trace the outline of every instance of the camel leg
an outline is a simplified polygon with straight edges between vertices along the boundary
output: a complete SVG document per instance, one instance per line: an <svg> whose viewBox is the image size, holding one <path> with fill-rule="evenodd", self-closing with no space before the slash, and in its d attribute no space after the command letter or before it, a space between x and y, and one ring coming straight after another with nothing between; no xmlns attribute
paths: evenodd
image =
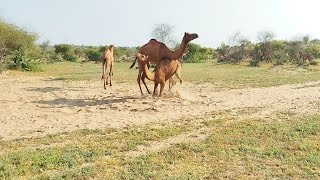
<svg viewBox="0 0 320 180"><path fill-rule="evenodd" d="M155 81L154 86L153 96L156 96L157 95L156 90L157 92L157 88L159 83L156 82Z"/></svg>
<svg viewBox="0 0 320 180"><path fill-rule="evenodd" d="M102 76L104 83L104 89L106 89L106 66L105 68L106 64L106 61L103 62L103 66L102 69L103 67L103 72Z"/></svg>
<svg viewBox="0 0 320 180"><path fill-rule="evenodd" d="M144 73L142 71L142 74L141 79L145 87L148 92L148 94L152 94L151 93L148 88L145 81L146 77Z"/></svg>
<svg viewBox="0 0 320 180"><path fill-rule="evenodd" d="M104 74L105 78L105 90L106 88L106 87L108 84L110 76L110 69L108 68L111 68L107 66L109 66L109 64L107 61L105 64L105 76Z"/></svg>
<svg viewBox="0 0 320 180"><path fill-rule="evenodd" d="M114 75L113 72L113 63L112 61L111 68L111 75L113 76Z"/></svg>
<svg viewBox="0 0 320 180"><path fill-rule="evenodd" d="M179 62L177 69L175 73L176 77L180 80L180 84L182 84L183 80L182 80L181 76L180 72L181 74L181 65Z"/></svg>
<svg viewBox="0 0 320 180"><path fill-rule="evenodd" d="M142 91L141 84L140 80L141 80L142 69L140 67L140 62L139 64L139 70L137 80L138 85L140 89L141 95L144 95Z"/></svg>
<svg viewBox="0 0 320 180"><path fill-rule="evenodd" d="M171 90L175 85L176 83L173 78L170 78L169 81L169 92L171 92Z"/></svg>
<svg viewBox="0 0 320 180"><path fill-rule="evenodd" d="M104 79L104 65L105 61L104 60L101 62L102 66L102 75L101 79Z"/></svg>
<svg viewBox="0 0 320 180"><path fill-rule="evenodd" d="M160 90L159 97L162 97L163 90L165 85L165 82L161 82L160 85Z"/></svg>
<svg viewBox="0 0 320 180"><path fill-rule="evenodd" d="M177 73L175 74L178 79L179 79L181 85L183 81L181 77L180 73Z"/></svg>
<svg viewBox="0 0 320 180"><path fill-rule="evenodd" d="M112 86L112 77L113 73L112 68L113 70L113 66L111 63L110 66L109 76L110 80L110 86Z"/></svg>

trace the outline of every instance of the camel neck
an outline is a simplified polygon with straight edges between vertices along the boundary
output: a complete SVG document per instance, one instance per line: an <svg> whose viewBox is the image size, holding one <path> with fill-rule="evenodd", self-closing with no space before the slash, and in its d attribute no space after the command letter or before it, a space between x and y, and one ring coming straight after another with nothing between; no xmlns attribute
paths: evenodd
<svg viewBox="0 0 320 180"><path fill-rule="evenodd" d="M111 50L109 50L111 55L113 56L114 52L114 51L110 49Z"/></svg>
<svg viewBox="0 0 320 180"><path fill-rule="evenodd" d="M150 72L150 69L149 71L147 63L143 63L143 69L144 73L146 76L146 78L152 81L154 81L154 73Z"/></svg>
<svg viewBox="0 0 320 180"><path fill-rule="evenodd" d="M173 51L171 56L170 59L180 59L185 51L186 47L186 43L187 44L184 40L182 40L180 45L178 49L175 51Z"/></svg>

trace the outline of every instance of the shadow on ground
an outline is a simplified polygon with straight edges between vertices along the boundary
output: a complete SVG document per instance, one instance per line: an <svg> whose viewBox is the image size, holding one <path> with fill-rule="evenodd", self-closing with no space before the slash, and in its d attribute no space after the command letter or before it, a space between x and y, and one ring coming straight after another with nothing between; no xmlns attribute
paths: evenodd
<svg viewBox="0 0 320 180"><path fill-rule="evenodd" d="M138 99L135 97L131 96L117 97L113 96L109 96L102 99L91 98L77 99L60 98L52 100L46 100L34 101L31 103L50 105L54 107L54 106L71 107L81 107L92 106L105 105L109 105L117 103L121 103L125 102L130 99Z"/></svg>
<svg viewBox="0 0 320 180"><path fill-rule="evenodd" d="M31 88L26 88L26 92L27 91L42 92L44 93L46 92L50 92L61 91L64 89L57 87L33 87Z"/></svg>

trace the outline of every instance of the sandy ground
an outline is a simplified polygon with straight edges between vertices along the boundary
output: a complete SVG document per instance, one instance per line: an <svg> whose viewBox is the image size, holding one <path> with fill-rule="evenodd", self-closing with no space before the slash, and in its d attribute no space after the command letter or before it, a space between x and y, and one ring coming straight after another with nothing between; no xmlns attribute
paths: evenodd
<svg viewBox="0 0 320 180"><path fill-rule="evenodd" d="M141 96L137 84L118 84L114 82L113 86L104 91L102 80L88 81L64 81L46 77L14 77L7 75L0 75L0 139L5 140L27 137L40 136L79 129L91 129L111 127L121 127L151 123L169 122L186 117L199 117L232 118L236 119L259 118L275 120L279 115L287 117L320 114L320 81L294 85L285 85L276 87L221 90L209 83L199 84L186 83L176 86L173 90L174 95L165 94L164 98L155 98L150 95ZM149 82L149 88L152 89L153 84ZM221 114L221 111L227 112Z"/></svg>

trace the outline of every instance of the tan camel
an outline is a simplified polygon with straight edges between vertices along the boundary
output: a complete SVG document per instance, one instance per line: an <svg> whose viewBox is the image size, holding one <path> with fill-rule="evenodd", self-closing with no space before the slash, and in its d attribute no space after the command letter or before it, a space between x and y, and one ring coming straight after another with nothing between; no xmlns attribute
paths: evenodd
<svg viewBox="0 0 320 180"><path fill-rule="evenodd" d="M149 68L148 67L148 56L137 52L136 56L139 62L139 66L143 67L143 72L146 76L146 78L152 81L154 81L154 89L153 96L156 96L156 91L159 83L160 85L160 90L159 97L162 97L163 90L166 82L167 80L171 79L174 74L180 79L180 83L182 83L182 80L180 76L181 66L179 60L171 60L167 59L165 60L161 60L157 65L154 73L150 72Z"/></svg>
<svg viewBox="0 0 320 180"><path fill-rule="evenodd" d="M195 32L195 34L185 33L180 45L179 48L175 51L170 50L165 44L154 39L152 39L139 50L139 53L143 54L148 56L148 62L152 64L157 64L162 60L171 59L169 60L176 59L180 59L184 53L188 43L193 40L199 37ZM143 72L143 67L140 66L140 63L138 63L139 67L139 70L137 80L140 90L140 91L143 96L143 93L141 87L140 81L141 79L148 92L150 95L150 92L145 82L145 78L146 76ZM137 56L134 61L130 67L131 68L135 65L137 58ZM150 66L147 63L148 67Z"/></svg>
<svg viewBox="0 0 320 180"><path fill-rule="evenodd" d="M106 85L108 85L108 81L110 80L110 86L112 86L112 79L113 71L114 55L114 45L110 45L110 46L105 48L101 55L100 60L102 64L102 78L104 81L104 89L106 89Z"/></svg>
<svg viewBox="0 0 320 180"><path fill-rule="evenodd" d="M182 56L179 60L179 64L178 62L179 66L177 72L175 73L176 77L180 80L180 84L182 84L182 80L180 74L182 67L181 62L182 64L183 59L188 53L189 52L188 48L186 48ZM172 87L176 85L176 83L174 79L172 78L170 78L169 81L169 91L171 92Z"/></svg>

